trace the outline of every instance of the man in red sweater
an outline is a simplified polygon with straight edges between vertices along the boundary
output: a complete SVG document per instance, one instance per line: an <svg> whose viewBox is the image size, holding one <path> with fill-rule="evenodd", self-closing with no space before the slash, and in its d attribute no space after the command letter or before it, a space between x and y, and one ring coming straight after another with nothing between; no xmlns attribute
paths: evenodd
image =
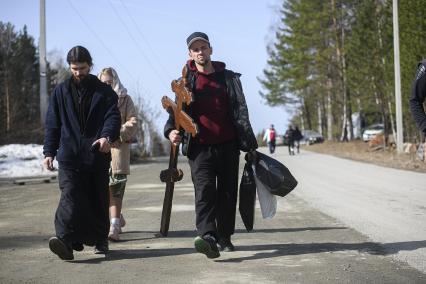
<svg viewBox="0 0 426 284"><path fill-rule="evenodd" d="M194 244L197 251L204 254L209 258L215 258L220 256L217 243L222 251L231 251L235 249L231 241L231 236L234 232L238 183L238 174L240 150L247 152L257 148L257 142L249 121L247 107L238 74L226 69L224 63L211 60L212 50L208 37L205 33L195 32L187 38L190 59L187 63L188 71L188 81L194 96L194 100L187 111L198 125L199 131L197 137L189 142L182 138L181 133L173 128L173 117L171 116L166 124L164 134L173 143L177 144L183 142L183 153L188 156L195 193L196 224L198 236L194 239Z"/></svg>

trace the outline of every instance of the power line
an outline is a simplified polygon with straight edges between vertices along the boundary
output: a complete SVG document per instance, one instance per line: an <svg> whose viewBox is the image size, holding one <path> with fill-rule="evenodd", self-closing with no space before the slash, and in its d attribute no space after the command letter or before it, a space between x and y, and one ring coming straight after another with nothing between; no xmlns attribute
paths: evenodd
<svg viewBox="0 0 426 284"><path fill-rule="evenodd" d="M76 13L87 28L97 39L102 45L105 49L116 62L128 73L133 80L135 80L135 79L132 74L118 59L112 52L108 47L103 41L99 35L95 32L85 20L79 12L75 7L70 0L67 0L67 1L72 8Z"/></svg>
<svg viewBox="0 0 426 284"><path fill-rule="evenodd" d="M149 43L149 42L143 34L137 23L134 19L126 5L124 4L123 0L120 0L120 1L126 12L129 17L133 23L140 36L148 47L151 52L156 58L158 65L161 67L162 71L170 77L173 78L170 75L161 63L159 57Z"/></svg>
<svg viewBox="0 0 426 284"><path fill-rule="evenodd" d="M108 1L111 8L124 27L129 36L137 47L139 48L141 53L156 75L164 85L165 86L167 86L167 84L164 84L163 79L159 72L157 70L155 66L151 62L148 56L143 52L143 48L140 46L138 42L134 37L130 31L130 30L126 24L116 10L112 4L110 0Z"/></svg>

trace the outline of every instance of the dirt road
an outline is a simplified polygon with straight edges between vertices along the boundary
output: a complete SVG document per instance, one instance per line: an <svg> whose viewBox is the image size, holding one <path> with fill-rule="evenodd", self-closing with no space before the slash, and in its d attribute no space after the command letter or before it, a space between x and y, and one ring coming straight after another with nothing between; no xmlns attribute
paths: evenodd
<svg viewBox="0 0 426 284"><path fill-rule="evenodd" d="M180 163L186 177L176 185L169 237L163 238L158 235L164 190L164 186L158 180L159 171L167 166L167 159L161 158L133 167L125 197L124 212L128 223L124 229L123 242L110 244L111 252L107 257L92 254L92 248L88 247L82 252L75 252L75 261L65 262L60 260L48 250L47 240L54 232L53 219L59 196L58 184L6 185L0 186L0 283L224 283L425 283L426 276L406 263L393 258L405 252L416 254L419 260L423 262L422 254L416 253L426 248L424 232L420 227L424 216L422 208L418 208L424 199L420 194L410 200L410 192L421 192L422 187L409 186L397 200L399 189L391 186L397 182L393 178L402 173L386 174L380 169L374 174L375 168L365 168L359 164L347 166L348 161L306 152L294 157L287 156L284 148L279 148L275 157L285 162L300 181L298 188L286 198L279 198L277 215L271 220L263 220L258 207L256 212L255 231L246 233L238 214L236 232L232 239L236 247L236 252L223 253L217 260L210 260L193 250L194 226L193 190L186 162ZM389 193L377 200L373 200L373 193L368 197L357 192L361 189L368 191L365 183L373 182L360 177L365 174L383 178L382 190ZM416 227L408 231L393 227L394 218L401 218L407 211L417 218L407 220L406 228ZM366 228L376 231L382 240L367 232ZM331 181L324 177L324 172L331 171L328 175L337 177ZM370 226L388 225L384 230ZM373 222L376 216L381 216L381 222ZM386 211L386 203L392 208ZM399 237L398 230L405 231ZM353 182L353 175L359 177Z"/></svg>
<svg viewBox="0 0 426 284"><path fill-rule="evenodd" d="M396 259L408 262L412 266L426 273L426 174L377 166L372 164L358 162L310 152L302 152L301 156L291 156L283 157L284 162L288 165L299 178L300 184L299 190L295 191L295 195L302 198L317 209L341 221L346 225L366 235L374 241L382 243L388 252L392 254Z"/></svg>

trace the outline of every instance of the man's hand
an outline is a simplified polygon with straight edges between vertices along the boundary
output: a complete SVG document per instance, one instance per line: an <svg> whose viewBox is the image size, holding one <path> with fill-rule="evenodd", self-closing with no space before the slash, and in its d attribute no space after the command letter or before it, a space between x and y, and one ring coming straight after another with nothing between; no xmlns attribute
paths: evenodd
<svg viewBox="0 0 426 284"><path fill-rule="evenodd" d="M45 157L44 161L43 159L43 164L44 168L50 171L52 171L56 169L53 166L53 162L54 158L52 157Z"/></svg>
<svg viewBox="0 0 426 284"><path fill-rule="evenodd" d="M172 130L169 134L169 139L174 145L178 145L181 141L181 137L179 131L177 130Z"/></svg>
<svg viewBox="0 0 426 284"><path fill-rule="evenodd" d="M120 148L122 143L123 142L121 142L118 140L114 142L111 144L112 149L113 148Z"/></svg>
<svg viewBox="0 0 426 284"><path fill-rule="evenodd" d="M94 141L92 145L99 143L100 144L99 149L99 151L103 153L107 153L110 152L111 146L106 138L103 137Z"/></svg>
<svg viewBox="0 0 426 284"><path fill-rule="evenodd" d="M258 158L256 150L251 150L247 152L245 156L245 160L248 161L255 163L257 163Z"/></svg>

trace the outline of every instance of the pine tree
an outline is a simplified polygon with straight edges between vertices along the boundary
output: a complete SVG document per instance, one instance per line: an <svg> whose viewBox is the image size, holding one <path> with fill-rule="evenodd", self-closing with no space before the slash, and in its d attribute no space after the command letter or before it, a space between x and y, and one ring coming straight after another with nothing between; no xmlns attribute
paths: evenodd
<svg viewBox="0 0 426 284"><path fill-rule="evenodd" d="M40 123L39 106L39 66L37 52L33 37L28 34L25 25L22 30L16 33L12 24L0 22L0 113L0 144L7 143L32 143L36 142L41 143L43 134L43 127ZM63 74L63 68L58 69L52 68L48 65L48 83L51 92L54 85L55 75L60 69Z"/></svg>
<svg viewBox="0 0 426 284"><path fill-rule="evenodd" d="M385 125L385 135L387 138L389 131L388 127L390 118L388 106L390 98L387 91L389 83L385 79L385 70L386 64L389 60L387 57L389 53L392 42L392 38L386 36L384 24L388 24L384 11L388 8L379 1L371 0L366 0L357 2L355 20L352 26L352 34L348 44L348 79L349 86L352 92L360 102L360 108L367 113L367 119L370 119L369 124L378 119ZM379 115L369 115L370 113Z"/></svg>
<svg viewBox="0 0 426 284"><path fill-rule="evenodd" d="M331 112L325 111L327 102L332 101L330 97L333 93L334 86L332 81L333 71L333 65L331 44L331 16L326 12L330 9L326 2L308 0L300 1L294 0L283 2L281 23L276 34L276 43L268 49L269 58L268 63L268 68L264 70L264 78L259 80L266 92L260 93L269 105L286 105L295 108L300 120L306 122L306 126L311 130L316 124L320 133L327 127L324 122L325 116Z"/></svg>
<svg viewBox="0 0 426 284"><path fill-rule="evenodd" d="M12 92L12 63L14 56L14 51L13 47L15 44L17 36L14 30L13 25L9 23L5 24L0 21L0 78L1 82L0 86L0 97L2 118L1 133L0 137L4 137L6 135L11 131L11 119L12 111L11 113L12 97L13 99Z"/></svg>
<svg viewBox="0 0 426 284"><path fill-rule="evenodd" d="M352 137L351 115L354 109L366 114L366 123L384 122L386 138L390 133L395 134L395 114L392 6L392 0L331 0L325 1L303 0L284 1L280 12L281 20L277 29L275 43L268 47L269 58L262 78L258 78L263 88L260 94L270 106L282 105L293 109L294 116L291 122L304 121L309 129L317 125L319 131L326 130L328 139L340 137L343 139ZM408 109L408 102L413 78L418 62L426 56L426 47L423 43L426 34L426 5L420 0L407 0L399 2L400 56L401 65L402 95L405 136L411 137L417 132Z"/></svg>
<svg viewBox="0 0 426 284"><path fill-rule="evenodd" d="M401 90L403 114L404 136L412 142L415 138L418 141L420 134L413 120L410 112L408 103L411 92L411 88L417 67L417 65L421 60L426 58L426 46L424 42L426 37L426 6L424 1L420 0L406 0L402 1L399 1L399 26L400 48Z"/></svg>

